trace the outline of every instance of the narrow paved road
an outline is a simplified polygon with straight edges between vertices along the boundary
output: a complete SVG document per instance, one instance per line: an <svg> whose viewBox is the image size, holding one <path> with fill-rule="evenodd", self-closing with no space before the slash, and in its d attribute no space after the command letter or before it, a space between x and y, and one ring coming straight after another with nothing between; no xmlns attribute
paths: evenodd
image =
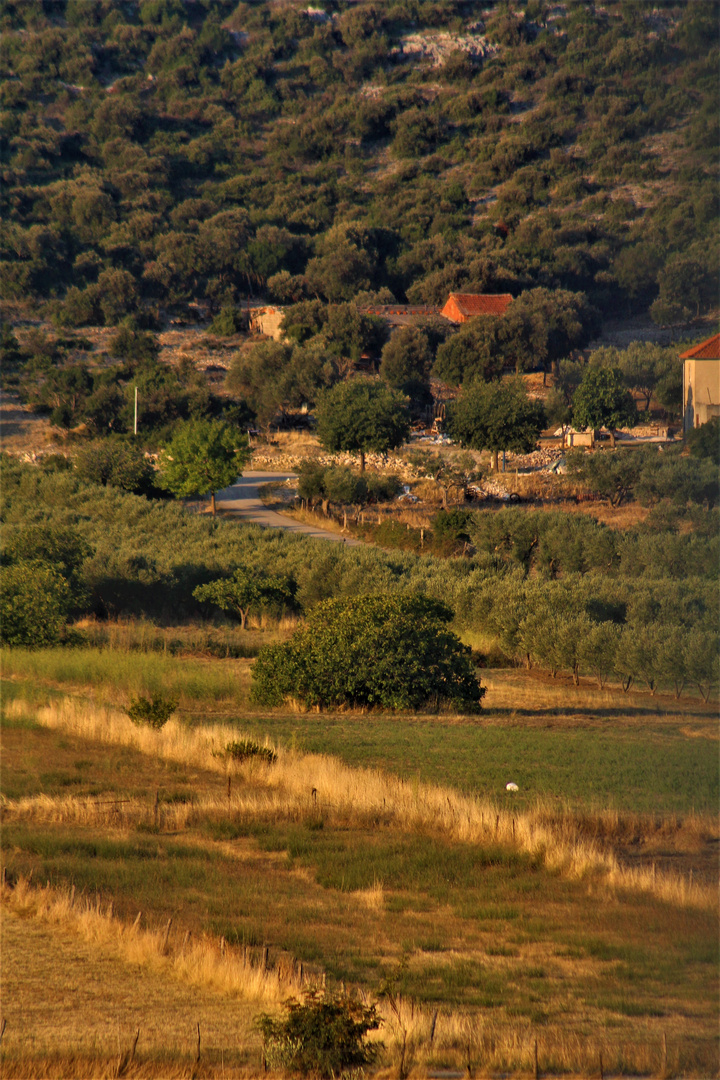
<svg viewBox="0 0 720 1080"><path fill-rule="evenodd" d="M242 522L257 524L264 527L280 528L290 532L298 533L337 543L345 543L349 546L360 546L361 542L350 537L344 537L337 533L301 523L292 518L266 507L260 498L258 488L264 484L296 478L296 474L253 471L248 471L233 485L217 493L216 498L217 509L231 514Z"/></svg>

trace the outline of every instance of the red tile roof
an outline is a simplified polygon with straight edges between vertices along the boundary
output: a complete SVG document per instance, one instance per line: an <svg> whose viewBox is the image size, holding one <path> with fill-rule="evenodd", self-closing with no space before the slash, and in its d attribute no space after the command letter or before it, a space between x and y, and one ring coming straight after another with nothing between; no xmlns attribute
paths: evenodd
<svg viewBox="0 0 720 1080"><path fill-rule="evenodd" d="M503 315L514 298L509 294L477 294L451 293L448 300L454 299L461 313L469 317L479 315Z"/></svg>
<svg viewBox="0 0 720 1080"><path fill-rule="evenodd" d="M718 333L679 355L681 359L720 359L720 333Z"/></svg>

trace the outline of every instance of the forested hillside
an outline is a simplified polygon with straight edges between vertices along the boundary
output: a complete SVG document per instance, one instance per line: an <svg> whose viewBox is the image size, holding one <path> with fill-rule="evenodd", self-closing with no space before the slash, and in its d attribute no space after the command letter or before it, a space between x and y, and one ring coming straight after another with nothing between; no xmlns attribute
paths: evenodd
<svg viewBox="0 0 720 1080"><path fill-rule="evenodd" d="M450 289L514 293L537 286L582 291L606 316L650 310L659 323L679 322L708 310L716 302L718 5L712 0L661 2L526 4L424 0L390 2L240 3L228 0L4 0L0 9L5 226L0 274L5 300L47 302L58 325L111 324L141 309L157 316L192 301L209 301L212 309L258 295L286 303L313 296L333 303L357 298L440 304Z"/></svg>

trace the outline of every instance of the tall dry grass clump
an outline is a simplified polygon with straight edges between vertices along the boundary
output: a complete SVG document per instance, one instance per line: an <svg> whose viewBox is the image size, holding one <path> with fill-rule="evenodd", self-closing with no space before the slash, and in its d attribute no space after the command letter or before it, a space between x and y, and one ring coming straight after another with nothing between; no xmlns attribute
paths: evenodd
<svg viewBox="0 0 720 1080"><path fill-rule="evenodd" d="M173 718L160 731L134 726L123 712L69 698L34 709L18 698L7 707L10 716L32 716L44 726L61 729L88 739L132 747L142 753L220 773L244 777L246 782L232 800L232 810L252 816L298 819L310 813L321 813L334 822L377 824L383 822L407 830L437 832L462 843L510 845L542 861L548 869L575 879L591 879L609 888L646 892L675 905L714 909L716 899L714 891L681 877L657 873L651 868L623 868L614 854L580 833L571 815L552 822L540 807L519 813L445 788L414 781L410 783L376 770L351 768L328 756L278 749L275 764L234 762L223 751L239 734L237 728L218 724L192 728ZM7 811L20 810L20 803L6 806ZM189 814L187 807L177 813Z"/></svg>
<svg viewBox="0 0 720 1080"><path fill-rule="evenodd" d="M285 998L302 990L302 982L293 965L268 971L263 965L253 964L242 952L208 936L195 940L177 933L171 936L172 923L158 930L140 928L141 912L133 924L125 924L112 915L112 904L106 907L86 896L76 896L74 888L33 888L26 879L20 877L12 889L5 883L0 890L0 899L7 908L25 917L33 917L68 930L99 949L112 952L128 963L157 967L191 985L210 987L221 992L236 995L265 1007L277 1007Z"/></svg>

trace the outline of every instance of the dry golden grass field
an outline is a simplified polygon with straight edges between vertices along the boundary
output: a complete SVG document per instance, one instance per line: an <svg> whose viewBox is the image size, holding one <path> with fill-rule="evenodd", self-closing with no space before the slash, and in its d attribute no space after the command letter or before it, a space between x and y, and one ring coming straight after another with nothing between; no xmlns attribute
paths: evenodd
<svg viewBox="0 0 720 1080"><path fill-rule="evenodd" d="M135 672L146 688L178 688L181 711L160 732L133 726L121 708L137 689L119 653L85 650L62 660L47 653L7 656L3 722L2 1065L4 1076L250 1077L262 1072L262 1041L253 1020L314 985L380 1002L382 1049L374 1071L378 1076L525 1075L539 1075L589 1076L604 1075L717 1076L717 728L714 705L538 680L519 670L485 672L486 710L480 717L259 713L246 705L246 660L185 660L172 656ZM278 750L275 764L232 761L224 747L243 736ZM504 780L516 776L522 788L514 802L504 793ZM645 784L657 792L654 812L643 799Z"/></svg>

